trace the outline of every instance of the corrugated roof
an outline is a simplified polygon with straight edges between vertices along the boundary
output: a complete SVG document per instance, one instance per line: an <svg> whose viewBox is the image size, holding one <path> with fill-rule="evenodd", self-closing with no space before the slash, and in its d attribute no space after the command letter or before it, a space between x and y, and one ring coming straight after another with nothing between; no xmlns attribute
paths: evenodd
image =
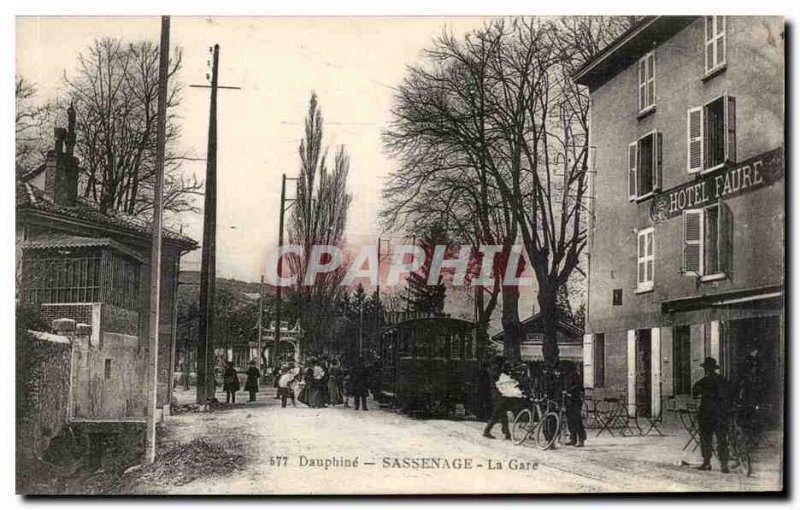
<svg viewBox="0 0 800 510"><path fill-rule="evenodd" d="M27 182L16 180L16 206L17 210L29 209L52 213L69 218L128 232L148 236L152 236L152 224L129 215L113 211L103 212L95 205L80 198L75 206L64 206L55 204L39 189ZM188 249L195 249L198 245L196 241L189 237L165 228L163 232L163 238L181 245Z"/></svg>
<svg viewBox="0 0 800 510"><path fill-rule="evenodd" d="M39 249L79 248L84 247L110 247L144 263L148 262L145 256L110 238L100 237L86 237L55 233L51 233L29 239L21 243L20 246L24 250Z"/></svg>

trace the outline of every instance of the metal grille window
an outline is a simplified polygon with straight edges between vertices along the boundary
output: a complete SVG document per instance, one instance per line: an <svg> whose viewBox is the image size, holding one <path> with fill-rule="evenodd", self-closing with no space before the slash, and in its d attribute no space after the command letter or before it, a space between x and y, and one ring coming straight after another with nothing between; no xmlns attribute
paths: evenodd
<svg viewBox="0 0 800 510"><path fill-rule="evenodd" d="M99 255L90 255L81 257L66 257L26 256L23 265L23 278L24 298L27 303L35 304L46 303L86 303L100 301L101 289L101 259Z"/></svg>

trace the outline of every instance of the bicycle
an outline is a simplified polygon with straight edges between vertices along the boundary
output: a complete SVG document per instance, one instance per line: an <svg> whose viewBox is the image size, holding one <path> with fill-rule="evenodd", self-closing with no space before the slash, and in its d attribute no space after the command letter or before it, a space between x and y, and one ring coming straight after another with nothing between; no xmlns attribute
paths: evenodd
<svg viewBox="0 0 800 510"><path fill-rule="evenodd" d="M532 437L537 447L543 450L551 449L557 438L560 425L560 419L559 414L550 410L551 405L553 402L543 398L532 398L530 408L522 409L514 418L511 429L512 442L519 446Z"/></svg>
<svg viewBox="0 0 800 510"><path fill-rule="evenodd" d="M763 409L759 405L751 406L739 404L734 407L734 412L729 422L729 443L730 457L733 462L731 467L741 472L748 477L752 474L752 454L757 449L761 434L761 421Z"/></svg>

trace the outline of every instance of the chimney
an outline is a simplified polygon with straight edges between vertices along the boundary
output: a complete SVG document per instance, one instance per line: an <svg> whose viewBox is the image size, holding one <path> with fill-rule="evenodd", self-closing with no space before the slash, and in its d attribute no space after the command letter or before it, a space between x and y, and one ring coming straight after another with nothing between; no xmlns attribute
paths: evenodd
<svg viewBox="0 0 800 510"><path fill-rule="evenodd" d="M68 123L69 129L59 128L54 128L54 150L48 151L46 156L45 183L45 193L56 205L75 206L77 199L79 174L77 160L73 155L75 143L75 111L71 105L68 111Z"/></svg>

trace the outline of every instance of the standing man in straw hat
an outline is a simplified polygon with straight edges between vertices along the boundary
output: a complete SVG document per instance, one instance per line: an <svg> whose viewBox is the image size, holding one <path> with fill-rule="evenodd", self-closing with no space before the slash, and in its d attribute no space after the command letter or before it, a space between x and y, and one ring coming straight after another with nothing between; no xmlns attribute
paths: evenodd
<svg viewBox="0 0 800 510"><path fill-rule="evenodd" d="M694 385L692 393L695 398L700 397L701 401L698 412L698 424L703 462L697 469L703 471L711 471L712 443L712 436L716 434L717 442L717 451L721 465L721 472L727 473L728 450L726 432L728 415L728 391L726 379L715 372L720 368L715 358L707 357L701 365L705 371L705 376Z"/></svg>

